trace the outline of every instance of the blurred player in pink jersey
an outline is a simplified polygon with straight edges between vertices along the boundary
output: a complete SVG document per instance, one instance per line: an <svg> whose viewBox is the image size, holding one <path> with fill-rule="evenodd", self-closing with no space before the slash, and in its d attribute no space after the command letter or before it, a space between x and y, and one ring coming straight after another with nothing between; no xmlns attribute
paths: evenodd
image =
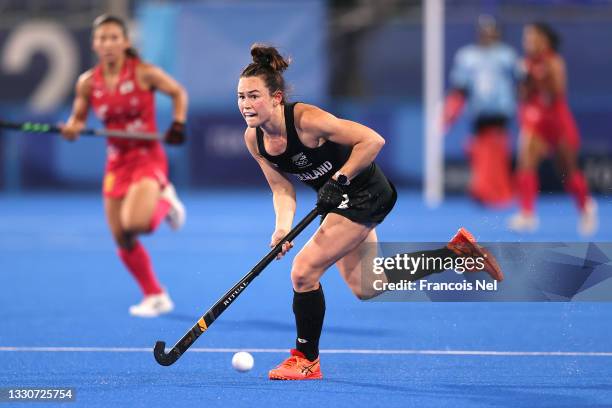
<svg viewBox="0 0 612 408"><path fill-rule="evenodd" d="M160 284L153 269L149 255L138 239L139 234L153 233L163 219L167 220L173 229L181 228L185 220L185 210L168 178L168 167L165 153L159 141L108 138L107 159L103 187L105 213L113 236L118 248L118 255L137 282L144 295L142 303L129 307L130 314L142 317L154 317L172 310L174 306L167 292ZM158 90L170 96L173 102L173 121L165 136L165 142L172 144L182 144L185 139L185 124L187 109L187 94L182 86L158 67L141 61L137 53L131 46L125 22L117 16L101 15L93 22L92 46L99 60L98 65L82 74L78 79L71 116L62 129L63 137L69 140L76 140L84 127L90 106L108 129L147 132L156 132L154 91Z"/></svg>

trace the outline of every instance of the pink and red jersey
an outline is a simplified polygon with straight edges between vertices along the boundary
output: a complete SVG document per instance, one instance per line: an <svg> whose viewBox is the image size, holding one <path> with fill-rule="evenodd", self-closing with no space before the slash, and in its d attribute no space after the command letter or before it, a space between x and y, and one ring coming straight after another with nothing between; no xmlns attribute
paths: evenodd
<svg viewBox="0 0 612 408"><path fill-rule="evenodd" d="M554 101L554 84L551 69L552 59L555 54L546 54L536 57L527 57L525 60L527 79L525 83L526 87L526 92L525 99L530 102L538 103L544 107L551 106Z"/></svg>
<svg viewBox="0 0 612 408"><path fill-rule="evenodd" d="M96 115L108 129L147 132L156 132L154 90L144 90L139 87L136 76L136 68L141 61L136 58L126 58L120 73L120 77L115 89L109 89L105 82L101 64L94 67L90 103ZM160 142L112 138L108 138L109 152L116 150L120 152L137 147L150 147Z"/></svg>
<svg viewBox="0 0 612 408"><path fill-rule="evenodd" d="M552 71L552 61L556 54L548 53L541 56L528 58L525 59L527 78L525 82L524 93L519 111L519 115L522 128L530 134L546 139L549 143L556 144L562 139L567 140L573 147L578 148L580 137L576 124L566 99L565 90L559 95L555 89L554 79Z"/></svg>
<svg viewBox="0 0 612 408"><path fill-rule="evenodd" d="M90 103L96 115L108 129L147 132L156 132L154 91L139 88L136 76L136 68L141 60L134 58L126 58L120 73L119 81L114 89L109 89L104 80L102 69L100 65L94 67ZM103 187L103 192L106 197L117 198L124 197L131 185L144 178L150 178L156 180L162 189L167 183L167 159L160 141L135 140L115 138L108 138L108 150Z"/></svg>

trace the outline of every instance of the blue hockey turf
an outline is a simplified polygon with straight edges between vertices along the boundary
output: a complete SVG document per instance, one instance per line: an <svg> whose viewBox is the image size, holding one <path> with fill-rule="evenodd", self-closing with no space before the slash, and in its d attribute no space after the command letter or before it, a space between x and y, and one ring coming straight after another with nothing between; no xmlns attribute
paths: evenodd
<svg viewBox="0 0 612 408"><path fill-rule="evenodd" d="M155 235L143 238L159 276L176 303L176 311L158 319L140 319L128 316L127 308L141 299L137 287L121 265L104 220L101 199L97 194L31 194L0 197L0 387L75 387L76 403L4 403L0 406L167 407L195 405L206 407L303 406L466 407L612 407L612 306L608 303L404 303L362 302L355 299L333 268L323 278L327 303L321 358L324 380L307 382L271 382L266 372L285 358L295 336L291 306L290 257L270 265L175 365L161 368L153 359L152 348L158 339L173 345L217 299L267 253L274 220L270 194L264 190L191 193L183 197L189 212L186 228L174 234L164 225ZM578 241L575 210L567 196L545 196L540 199L541 229L535 235L516 235L505 230L509 210L494 213L458 197L449 199L437 210L426 210L417 194L401 191L397 207L378 230L380 241L447 241L460 226L467 226L481 241ZM600 198L601 228L592 241L612 241L612 205ZM230 361L234 351L253 350L255 369L242 375L232 369ZM316 198L310 192L299 192L298 217L305 215ZM298 248L314 230L314 224L295 242Z"/></svg>

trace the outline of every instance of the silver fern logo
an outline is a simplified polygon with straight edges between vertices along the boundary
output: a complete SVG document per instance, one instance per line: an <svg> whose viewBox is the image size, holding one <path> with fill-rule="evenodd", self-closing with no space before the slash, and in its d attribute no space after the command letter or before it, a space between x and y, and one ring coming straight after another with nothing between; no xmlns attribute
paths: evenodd
<svg viewBox="0 0 612 408"><path fill-rule="evenodd" d="M306 156L303 152L301 152L291 157L291 159L294 164L295 165L300 168L304 168L310 166L311 166L311 164Z"/></svg>

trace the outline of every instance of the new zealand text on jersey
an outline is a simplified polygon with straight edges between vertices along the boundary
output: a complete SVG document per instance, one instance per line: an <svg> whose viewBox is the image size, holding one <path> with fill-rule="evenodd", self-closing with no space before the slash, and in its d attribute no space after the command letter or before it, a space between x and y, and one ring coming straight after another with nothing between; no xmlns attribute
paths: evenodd
<svg viewBox="0 0 612 408"><path fill-rule="evenodd" d="M315 169L302 173L295 173L296 176L300 181L315 180L323 176L329 172L333 167L330 161L326 161Z"/></svg>

